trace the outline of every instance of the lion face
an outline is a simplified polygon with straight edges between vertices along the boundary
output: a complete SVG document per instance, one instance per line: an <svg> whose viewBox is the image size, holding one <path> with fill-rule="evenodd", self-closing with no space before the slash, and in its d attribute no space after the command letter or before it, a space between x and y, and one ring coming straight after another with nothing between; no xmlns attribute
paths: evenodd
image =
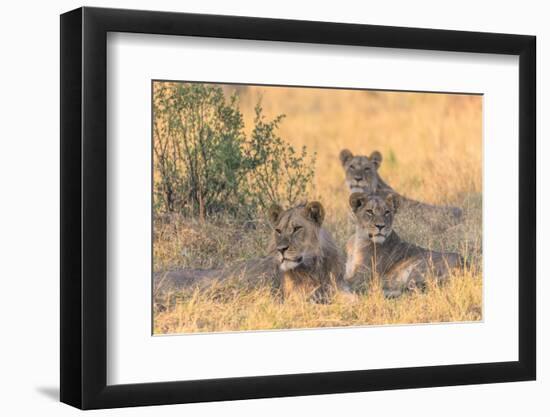
<svg viewBox="0 0 550 417"><path fill-rule="evenodd" d="M381 154L377 151L372 152L371 156L354 156L349 150L345 149L340 152L340 160L345 171L346 183L351 193L352 192L362 192L370 194L375 193L378 186L378 174L377 172L382 160Z"/></svg>
<svg viewBox="0 0 550 417"><path fill-rule="evenodd" d="M280 270L284 272L301 268L311 268L317 259L322 255L321 248L321 239L320 232L322 223L324 219L324 209L319 202L311 202L309 203L285 210L276 205L272 207L269 212L269 218L273 229L272 244L276 259L278 261Z"/></svg>
<svg viewBox="0 0 550 417"><path fill-rule="evenodd" d="M355 217L361 233L370 240L375 243L383 243L388 237L392 231L394 217L399 204L399 199L397 195L392 193L388 194L385 198L377 195L368 195L364 193L354 193L350 196L349 203Z"/></svg>

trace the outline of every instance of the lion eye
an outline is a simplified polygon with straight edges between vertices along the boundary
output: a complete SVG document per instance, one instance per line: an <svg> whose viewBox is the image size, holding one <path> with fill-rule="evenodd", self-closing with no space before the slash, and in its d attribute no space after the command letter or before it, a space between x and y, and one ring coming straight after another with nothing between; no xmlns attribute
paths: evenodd
<svg viewBox="0 0 550 417"><path fill-rule="evenodd" d="M277 234L281 234L281 229L276 228L275 231Z"/></svg>
<svg viewBox="0 0 550 417"><path fill-rule="evenodd" d="M293 233L295 233L299 231L301 228L302 230L302 226L295 226L293 229Z"/></svg>
<svg viewBox="0 0 550 417"><path fill-rule="evenodd" d="M374 213L373 210L369 209L365 211L367 212L367 214L371 216L375 214Z"/></svg>
<svg viewBox="0 0 550 417"><path fill-rule="evenodd" d="M355 166L354 165L350 165L349 168L351 169L355 169Z"/></svg>
<svg viewBox="0 0 550 417"><path fill-rule="evenodd" d="M370 167L365 167L365 171L369 171L370 169Z"/></svg>
<svg viewBox="0 0 550 417"><path fill-rule="evenodd" d="M386 216L390 214L390 211L388 210L386 210L385 213Z"/></svg>

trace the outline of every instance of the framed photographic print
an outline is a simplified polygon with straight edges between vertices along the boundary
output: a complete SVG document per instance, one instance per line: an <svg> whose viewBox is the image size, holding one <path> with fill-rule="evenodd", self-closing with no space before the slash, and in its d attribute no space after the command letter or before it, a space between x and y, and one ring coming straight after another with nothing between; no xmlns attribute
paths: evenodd
<svg viewBox="0 0 550 417"><path fill-rule="evenodd" d="M61 401L85 409L533 380L536 374L535 38L531 36L144 11L82 8L61 15Z"/></svg>

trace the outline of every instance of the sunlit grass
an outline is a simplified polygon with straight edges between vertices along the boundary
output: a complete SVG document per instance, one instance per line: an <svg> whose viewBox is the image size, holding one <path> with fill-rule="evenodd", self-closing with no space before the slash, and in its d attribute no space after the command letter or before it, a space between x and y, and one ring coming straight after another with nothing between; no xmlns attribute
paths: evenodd
<svg viewBox="0 0 550 417"><path fill-rule="evenodd" d="M222 287L203 292L195 291L184 296L166 295L172 300L165 304L166 310L157 313L154 329L156 333L170 334L175 333L261 330L376 325L477 321L482 318L482 281L480 275L465 271L453 277L448 284L443 286L430 282L427 290L410 293L396 299L388 299L384 297L379 285L372 285L366 294L360 294L354 302L339 297L329 304L316 304L306 301L295 299L284 303L279 301L267 287L249 291L224 291L224 297L215 297L223 291Z"/></svg>

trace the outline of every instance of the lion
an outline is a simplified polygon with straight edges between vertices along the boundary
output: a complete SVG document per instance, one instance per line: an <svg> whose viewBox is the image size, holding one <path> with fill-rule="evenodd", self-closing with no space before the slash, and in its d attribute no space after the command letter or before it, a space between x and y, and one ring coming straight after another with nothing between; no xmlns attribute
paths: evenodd
<svg viewBox="0 0 550 417"><path fill-rule="evenodd" d="M155 275L155 281L164 287L176 289L188 287L207 288L219 282L235 279L241 284L251 287L270 284L285 300L295 295L318 302L327 302L339 291L350 293L348 285L344 280L344 257L331 235L322 225L325 217L325 211L321 203L314 201L283 210L279 205L272 206L268 211L268 216L272 229L271 241L264 257L253 259L223 268L206 270L190 269L171 271Z"/></svg>
<svg viewBox="0 0 550 417"><path fill-rule="evenodd" d="M418 209L422 212L446 214L450 216L453 222L461 221L462 215L462 211L459 207L432 205L411 199L399 194L380 177L378 170L382 162L382 154L377 151L373 151L370 156L360 155L353 155L350 150L345 149L340 152L339 157L343 168L345 172L345 180L350 192L361 192L371 194L375 193L384 195L389 193L398 194L402 202L403 209L413 208Z"/></svg>
<svg viewBox="0 0 550 417"><path fill-rule="evenodd" d="M452 270L463 267L464 263L463 259L459 254L434 251L420 247L402 240L393 228L393 221L401 199L396 193L389 193L384 196L361 193L353 193L349 199L349 204L352 210L356 223L356 232L348 241L346 247L347 256L345 276L345 280L352 285L357 284L361 278L369 280L375 275L379 277L385 297L396 297L409 290L424 288L428 277L434 277L438 283L445 282L451 275Z"/></svg>

